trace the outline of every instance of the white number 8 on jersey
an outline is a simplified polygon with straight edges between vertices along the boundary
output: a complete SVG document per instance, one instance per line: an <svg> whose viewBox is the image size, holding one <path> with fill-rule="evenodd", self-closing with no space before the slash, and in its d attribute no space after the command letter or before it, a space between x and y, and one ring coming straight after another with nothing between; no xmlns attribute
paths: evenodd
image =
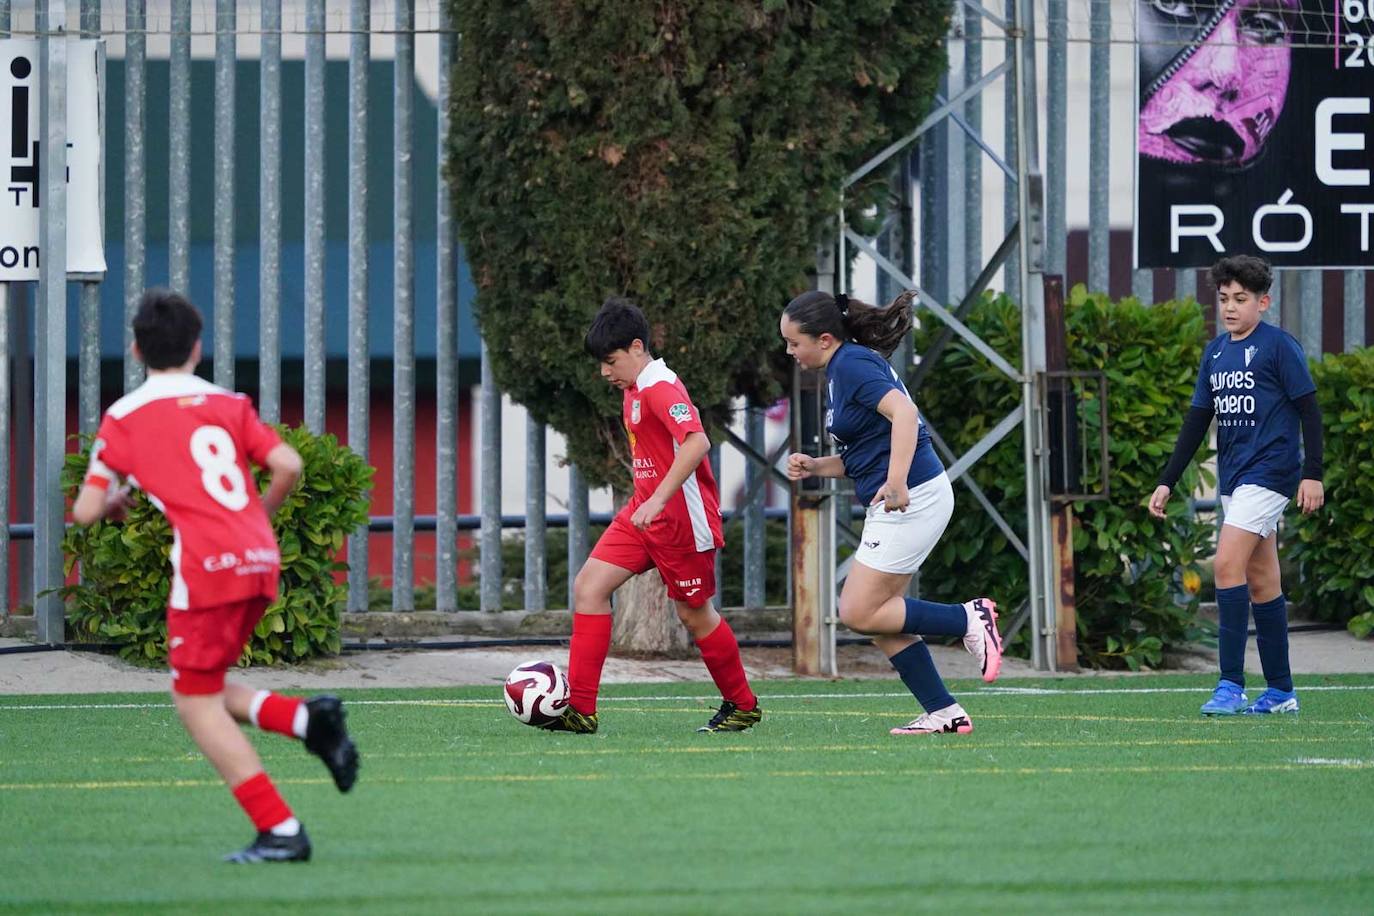
<svg viewBox="0 0 1374 916"><path fill-rule="evenodd" d="M246 507L249 501L245 476L236 461L236 449L232 438L224 428L212 425L197 427L190 437L190 449L193 459L202 472L201 478L204 489L217 502L232 511L239 511Z"/></svg>

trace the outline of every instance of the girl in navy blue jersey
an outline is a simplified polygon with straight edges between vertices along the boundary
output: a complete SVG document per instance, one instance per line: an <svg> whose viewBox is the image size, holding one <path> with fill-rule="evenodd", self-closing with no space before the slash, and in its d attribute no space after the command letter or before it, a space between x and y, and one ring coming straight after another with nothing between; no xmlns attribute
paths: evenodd
<svg viewBox="0 0 1374 916"><path fill-rule="evenodd" d="M901 379L885 360L910 330L914 292L905 292L885 309L816 290L793 298L779 320L788 353L805 369L824 369L827 377L827 427L838 454L820 457L796 453L788 458L789 479L848 476L855 482L856 497L868 506L861 542L838 602L841 621L853 631L871 635L924 709L924 714L890 732L896 735L972 732L971 720L946 689L921 636L959 636L980 664L985 682L996 680L1002 655L994 602L981 597L962 604L943 604L905 597L910 581L945 530L954 508L951 483L931 444L929 433Z"/></svg>

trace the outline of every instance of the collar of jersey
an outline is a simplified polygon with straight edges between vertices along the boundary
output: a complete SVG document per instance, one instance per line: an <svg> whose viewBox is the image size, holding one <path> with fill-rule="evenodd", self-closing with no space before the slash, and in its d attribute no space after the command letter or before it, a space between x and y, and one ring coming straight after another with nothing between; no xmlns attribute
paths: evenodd
<svg viewBox="0 0 1374 916"><path fill-rule="evenodd" d="M637 377L635 384L636 389L642 390L655 384L662 382L673 383L677 378L676 374L668 368L662 358L657 358L648 363Z"/></svg>
<svg viewBox="0 0 1374 916"><path fill-rule="evenodd" d="M224 394L225 390L193 374L177 372L160 375L151 375L138 388L116 401L108 411L112 416L119 418L148 403L166 398L205 394Z"/></svg>

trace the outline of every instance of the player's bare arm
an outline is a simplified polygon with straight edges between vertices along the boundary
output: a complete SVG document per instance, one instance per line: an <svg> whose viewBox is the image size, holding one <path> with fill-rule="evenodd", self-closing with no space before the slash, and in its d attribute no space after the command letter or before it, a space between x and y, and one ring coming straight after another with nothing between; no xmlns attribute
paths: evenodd
<svg viewBox="0 0 1374 916"><path fill-rule="evenodd" d="M72 509L73 520L80 525L90 525L103 518L117 520L122 518L129 504L128 486L121 485L117 480L106 486L99 486L88 483L82 486Z"/></svg>
<svg viewBox="0 0 1374 916"><path fill-rule="evenodd" d="M653 494L638 507L631 517L632 525L641 530L645 530L660 513L709 452L710 442L705 433L693 431L685 437L672 464Z"/></svg>
<svg viewBox="0 0 1374 916"><path fill-rule="evenodd" d="M877 411L891 423L890 455L886 482L875 495L871 504L883 503L887 512L904 511L909 501L907 480L918 439L918 415L916 406L902 390L892 389L877 404Z"/></svg>
<svg viewBox="0 0 1374 916"><path fill-rule="evenodd" d="M271 473L271 477L268 488L262 499L264 508L269 516L273 515L281 505L299 480L302 472L302 461L298 453L290 446L281 442L268 453L265 464Z"/></svg>
<svg viewBox="0 0 1374 916"><path fill-rule="evenodd" d="M1311 479L1303 479L1300 483L1297 494L1297 501L1299 509L1305 514L1309 514L1320 509L1324 503L1324 487L1322 481Z"/></svg>
<svg viewBox="0 0 1374 916"><path fill-rule="evenodd" d="M815 457L799 453L789 455L786 472L789 479L798 481L813 477L842 477L846 474L842 458L838 456Z"/></svg>

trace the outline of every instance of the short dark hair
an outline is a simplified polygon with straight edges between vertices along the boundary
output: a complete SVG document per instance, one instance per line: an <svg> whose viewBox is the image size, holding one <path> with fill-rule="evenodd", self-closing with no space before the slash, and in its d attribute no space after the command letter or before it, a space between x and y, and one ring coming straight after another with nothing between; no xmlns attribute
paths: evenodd
<svg viewBox="0 0 1374 916"><path fill-rule="evenodd" d="M135 340L144 362L149 369L159 370L178 367L185 364L201 334L203 323L201 313L181 294L165 289L148 289L143 295L132 323Z"/></svg>
<svg viewBox="0 0 1374 916"><path fill-rule="evenodd" d="M1221 259L1212 266L1209 272L1214 287L1218 289L1224 284L1235 282L1255 295L1263 295L1269 292L1273 281L1273 272L1269 263L1261 258L1249 255L1237 255Z"/></svg>
<svg viewBox="0 0 1374 916"><path fill-rule="evenodd" d="M642 311L631 301L622 297L614 296L607 298L594 318L584 340L584 346L587 353L599 361L604 360L614 351L628 348L637 339L641 341L646 350L650 350L650 330L648 322Z"/></svg>

